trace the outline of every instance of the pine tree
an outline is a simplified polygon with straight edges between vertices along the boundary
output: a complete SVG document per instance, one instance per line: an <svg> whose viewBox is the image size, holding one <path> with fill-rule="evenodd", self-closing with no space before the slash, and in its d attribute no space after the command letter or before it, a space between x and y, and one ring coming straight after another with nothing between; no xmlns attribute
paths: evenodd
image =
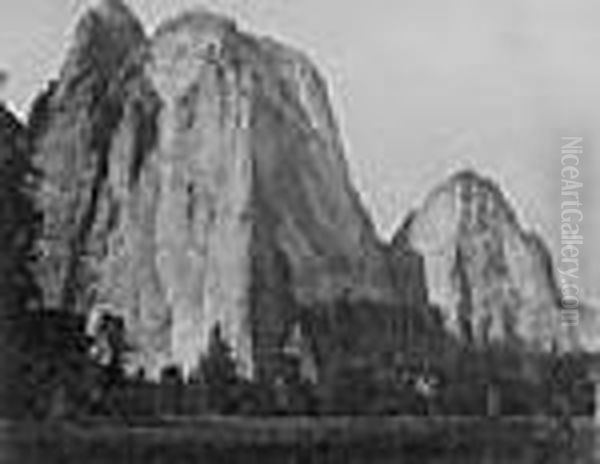
<svg viewBox="0 0 600 464"><path fill-rule="evenodd" d="M223 338L220 324L218 322L213 328L210 335L208 350L206 356L202 358L200 365L200 370L201 376L207 388L207 392L209 407L215 411L221 413L230 412L234 405L236 389L239 382L236 363L233 356L231 348Z"/></svg>
<svg viewBox="0 0 600 464"><path fill-rule="evenodd" d="M0 107L0 258L2 269L2 277L0 277L0 296L5 316L7 311L12 314L25 308L40 304L40 292L35 282L31 268L36 257L35 250L35 242L41 220L41 217L34 205L33 194L36 187L37 177L30 158L31 154L27 133L16 119L4 109Z"/></svg>
<svg viewBox="0 0 600 464"><path fill-rule="evenodd" d="M8 111L0 105L0 357L0 379L0 409L3 414L14 409L18 402L15 396L21 391L22 379L19 372L27 360L27 351L24 346L27 336L23 328L26 310L40 307L40 292L33 276L32 265L35 258L34 244L39 227L40 217L34 206L33 193L36 186L36 175L30 159L31 153L28 134L16 118Z"/></svg>

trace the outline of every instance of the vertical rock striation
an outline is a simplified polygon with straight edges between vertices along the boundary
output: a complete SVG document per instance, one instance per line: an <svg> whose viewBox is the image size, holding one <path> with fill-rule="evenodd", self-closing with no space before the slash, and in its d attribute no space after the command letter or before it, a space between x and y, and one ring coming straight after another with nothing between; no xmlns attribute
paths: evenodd
<svg viewBox="0 0 600 464"><path fill-rule="evenodd" d="M94 221L102 183L107 169L112 133L119 120L122 93L123 69L134 53L140 49L145 39L141 26L121 2L106 0L82 18L75 31L75 40L58 78L36 102L30 122L35 142L36 164L44 176L38 202L44 214L43 238L40 244L42 258L38 272L47 307L62 308L85 304L80 299L84 279L79 265L86 260L86 239Z"/></svg>
<svg viewBox="0 0 600 464"><path fill-rule="evenodd" d="M84 312L106 310L123 316L135 351L131 363L155 377L164 366L175 363L190 375L207 346L210 332L217 323L236 354L241 369L246 376L263 374L296 316L294 308L341 299L377 301L402 305L404 294L394 282L386 253L350 182L342 147L323 81L310 61L298 52L269 39L254 37L238 30L232 21L203 11L183 15L163 25L147 40L137 21L119 1L105 1L83 18L75 36L75 43L57 82L37 102L31 123L35 131L37 160L44 179L40 201L45 214L42 247L46 258L38 270L49 305Z"/></svg>
<svg viewBox="0 0 600 464"><path fill-rule="evenodd" d="M399 234L408 238L411 245L424 256L430 300L441 308L447 330L463 340L480 346L495 342L508 343L528 349L547 350L553 347L568 347L572 339L561 323L558 305L558 291L554 281L550 254L539 237L521 228L513 211L500 190L493 182L469 170L454 175L430 194L421 208L412 214Z"/></svg>

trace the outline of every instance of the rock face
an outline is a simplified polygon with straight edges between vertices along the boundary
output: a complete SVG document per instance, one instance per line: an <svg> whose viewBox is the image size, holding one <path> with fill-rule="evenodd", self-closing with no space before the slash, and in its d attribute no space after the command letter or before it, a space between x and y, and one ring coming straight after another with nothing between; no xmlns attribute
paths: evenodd
<svg viewBox="0 0 600 464"><path fill-rule="evenodd" d="M38 202L44 214L43 240L40 244L42 257L38 274L47 306L58 308L72 305L77 294L78 264L73 257L84 252L88 232L94 221L95 211L99 198L99 186L107 168L107 155L114 126L118 123L119 101L122 97L121 71L134 52L141 47L145 39L140 25L120 2L105 2L83 17L75 32L75 40L58 80L35 102L30 122L35 143L35 160L43 176Z"/></svg>
<svg viewBox="0 0 600 464"><path fill-rule="evenodd" d="M493 342L508 343L532 350L548 350L554 345L560 347L569 343L569 337L560 321L558 305L558 291L554 282L550 255L539 237L521 229L514 212L499 189L493 182L467 170L453 176L430 194L421 209L412 213L398 235L407 238L410 244L424 256L429 296L432 303L440 306L446 328L460 339L478 346Z"/></svg>
<svg viewBox="0 0 600 464"><path fill-rule="evenodd" d="M188 374L194 370L207 345L211 329L218 324L237 356L241 370L248 376L261 375L296 317L294 308L343 298L402 304L404 296L394 283L385 251L350 182L338 133L323 81L311 63L301 54L279 43L241 33L231 21L206 12L189 13L163 25L151 39L146 39L136 19L117 1L105 2L82 19L74 45L58 80L37 102L30 124L35 128L37 161L45 177L40 200L45 214L42 247L46 259L38 270L48 305L87 313L102 309L122 316L135 351L131 363L155 377L163 366L177 364Z"/></svg>

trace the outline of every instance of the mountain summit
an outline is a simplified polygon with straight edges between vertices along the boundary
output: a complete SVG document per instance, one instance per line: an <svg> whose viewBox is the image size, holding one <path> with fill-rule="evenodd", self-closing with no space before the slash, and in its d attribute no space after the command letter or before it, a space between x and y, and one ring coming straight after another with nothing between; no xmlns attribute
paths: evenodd
<svg viewBox="0 0 600 464"><path fill-rule="evenodd" d="M49 305L88 313L98 310L114 312L124 318L134 350L131 363L155 377L167 365L177 365L190 375L206 350L212 329L217 325L235 353L242 371L249 377L265 371L295 321L297 307L331 302L368 300L401 306L404 297L393 281L388 258L350 180L337 128L323 79L307 57L281 43L240 32L231 20L206 12L190 12L161 25L153 38L145 39L138 23L117 1L106 1L84 17L76 35L76 42L56 84L40 99L33 119L42 120L36 133L37 160L44 177L41 199L44 215L42 248L46 258L39 271Z"/></svg>
<svg viewBox="0 0 600 464"><path fill-rule="evenodd" d="M435 189L426 199L422 207L412 214L399 234L408 238L410 244L424 256L429 294L432 302L440 307L444 316L446 328L458 337L470 343L481 345L493 342L507 342L534 349L548 350L557 345L569 345L559 318L558 291L553 277L551 256L539 236L521 229L513 210L499 188L494 182L471 171L462 171L454 175Z"/></svg>

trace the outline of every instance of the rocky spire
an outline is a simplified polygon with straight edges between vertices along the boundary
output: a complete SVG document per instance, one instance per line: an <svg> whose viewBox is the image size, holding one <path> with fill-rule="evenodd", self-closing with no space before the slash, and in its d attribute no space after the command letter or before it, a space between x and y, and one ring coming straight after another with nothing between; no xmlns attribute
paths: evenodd
<svg viewBox="0 0 600 464"><path fill-rule="evenodd" d="M561 336L557 323L559 314L556 304L557 291L550 265L551 257L540 238L535 233L523 230L513 209L496 183L472 171L460 171L435 188L398 234L407 238L410 244L424 256L429 292L432 302L440 306L444 315L446 328L465 340L464 325L470 326L475 343L483 344L488 341L511 342L517 339L531 347L549 349ZM472 298L472 308L465 314L465 293ZM462 278L456 281L457 267Z"/></svg>
<svg viewBox="0 0 600 464"><path fill-rule="evenodd" d="M83 14L75 28L73 43L69 51L59 79L58 98L72 98L72 92L88 93L96 91L115 75L130 56L145 43L145 35L142 25L130 9L120 0L101 0Z"/></svg>
<svg viewBox="0 0 600 464"><path fill-rule="evenodd" d="M70 285L76 285L84 238L95 217L98 196L104 179L111 136L121 118L128 80L139 77L131 72L125 73L146 44L143 28L132 12L120 0L102 0L83 14L75 28L73 43L58 77L36 101L30 120L36 153L35 161L43 180L39 194L39 204L44 216L40 249L47 258L40 261L40 280L45 293L45 304L51 307L66 308L72 298ZM70 261L63 258L71 255Z"/></svg>

